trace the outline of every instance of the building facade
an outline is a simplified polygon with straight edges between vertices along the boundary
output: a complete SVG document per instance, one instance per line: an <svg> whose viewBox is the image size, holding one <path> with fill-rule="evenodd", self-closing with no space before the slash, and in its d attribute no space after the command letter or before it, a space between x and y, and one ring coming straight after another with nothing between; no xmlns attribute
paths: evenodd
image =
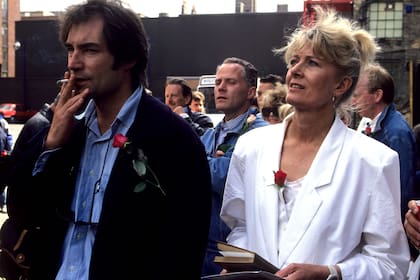
<svg viewBox="0 0 420 280"><path fill-rule="evenodd" d="M420 35L420 25L416 24L420 21L420 0L409 1L403 0L390 1L388 0L351 0L304 0L303 22L307 23L316 18L312 8L315 5L322 5L332 7L345 16L355 19L361 26L372 34L376 39L381 48L381 51L378 56L378 62L384 66L394 78L396 85L396 95L394 101L398 110L404 115L409 123L413 126L420 122L420 110L414 108L420 108Z"/></svg>
<svg viewBox="0 0 420 280"><path fill-rule="evenodd" d="M403 0L389 1L383 0L357 2L357 18L360 24L373 35L378 41L382 49L379 58L382 65L392 74L397 85L395 102L399 111L404 114L409 122L413 126L420 122L420 109L414 110L420 107L420 24L420 0L407 1Z"/></svg>
<svg viewBox="0 0 420 280"><path fill-rule="evenodd" d="M286 34L295 28L302 16L306 16L310 11L309 4L303 14L296 12L266 13L262 14L256 13L256 0L236 0L237 13L220 15L183 15L178 17L144 18L143 22L150 38L151 47L150 64L148 71L150 87L154 95L163 97L163 89L167 76L199 76L214 73L216 65L229 55L242 57L256 64L262 74L275 73L284 76L286 69L281 57L274 57L271 49L283 46ZM382 50L377 60L393 75L396 85L396 96L395 101L397 109L404 114L412 126L420 122L420 92L420 8L420 0L407 1L371 0L357 1L341 0L306 0L306 4L331 3L356 20L376 37ZM2 46L0 60L3 77L13 77L16 71L16 81L6 80L0 81L2 92L12 92L15 99L22 100L22 96L33 106L42 105L51 96L55 96L54 80L60 77L66 66L66 54L57 39L55 17L20 17L18 13L19 9L19 0L1 0L2 4L1 18L3 31L0 41ZM18 40L22 48L15 50L14 46ZM7 98L14 98L3 94L0 98L0 102ZM43 88L46 83L50 88ZM26 48L27 44L33 47Z"/></svg>
<svg viewBox="0 0 420 280"><path fill-rule="evenodd" d="M0 45L2 46L2 50L0 54L1 77L14 77L15 73L15 52L14 48L15 44L15 22L20 20L20 0L0 0L1 4L0 9L0 20L2 24L2 31L0 37Z"/></svg>
<svg viewBox="0 0 420 280"><path fill-rule="evenodd" d="M235 9L235 13L255 13L256 11L256 0L236 0Z"/></svg>

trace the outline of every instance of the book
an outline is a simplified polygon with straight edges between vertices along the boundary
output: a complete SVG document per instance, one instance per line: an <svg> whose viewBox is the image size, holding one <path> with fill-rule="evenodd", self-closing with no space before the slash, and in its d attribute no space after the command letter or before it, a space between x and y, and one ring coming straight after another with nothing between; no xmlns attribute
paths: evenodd
<svg viewBox="0 0 420 280"><path fill-rule="evenodd" d="M268 272L272 274L276 273L280 269L256 253L252 251L239 247L220 241L216 244L220 254L214 258L214 262L219 264L225 269L229 272L252 271L263 271Z"/></svg>
<svg viewBox="0 0 420 280"><path fill-rule="evenodd" d="M201 280L255 280L282 280L287 279L282 277L278 277L271 273L264 271L243 271L239 272L234 272L223 274L218 274L205 276L201 277Z"/></svg>

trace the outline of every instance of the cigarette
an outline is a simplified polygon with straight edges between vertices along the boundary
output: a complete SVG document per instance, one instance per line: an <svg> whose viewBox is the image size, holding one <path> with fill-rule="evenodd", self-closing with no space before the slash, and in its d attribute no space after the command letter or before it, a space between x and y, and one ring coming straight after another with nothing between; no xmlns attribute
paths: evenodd
<svg viewBox="0 0 420 280"><path fill-rule="evenodd" d="M56 84L60 86L68 82L70 80L68 79L59 79L61 80L57 80L56 83Z"/></svg>

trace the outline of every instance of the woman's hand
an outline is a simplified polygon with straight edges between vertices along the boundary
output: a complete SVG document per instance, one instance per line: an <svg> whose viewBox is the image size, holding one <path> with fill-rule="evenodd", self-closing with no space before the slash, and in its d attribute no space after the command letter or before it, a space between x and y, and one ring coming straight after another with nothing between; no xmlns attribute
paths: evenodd
<svg viewBox="0 0 420 280"><path fill-rule="evenodd" d="M323 280L327 279L330 274L328 266L323 265L303 264L293 263L275 273L276 276L282 277L288 280ZM339 275L341 275L341 271L340 271L338 266L335 266Z"/></svg>

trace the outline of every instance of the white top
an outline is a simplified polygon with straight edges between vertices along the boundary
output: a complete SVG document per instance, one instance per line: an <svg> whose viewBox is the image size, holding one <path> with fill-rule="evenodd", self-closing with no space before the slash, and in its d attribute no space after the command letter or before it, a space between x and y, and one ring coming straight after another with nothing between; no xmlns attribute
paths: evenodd
<svg viewBox="0 0 420 280"><path fill-rule="evenodd" d="M288 235L282 234L285 233L287 228L288 222L298 194L301 189L304 177L291 182L286 179L285 183L283 188L279 189L279 205L278 210L279 208L278 219L279 219L278 224L278 234L279 232L278 239L277 250L280 250L282 243L283 245L283 239Z"/></svg>
<svg viewBox="0 0 420 280"><path fill-rule="evenodd" d="M343 280L350 279L405 279L408 269L410 258L407 239L403 230L400 213L400 194L399 163L397 153L381 143L347 127L337 117L323 142L308 171L296 196L294 205L279 245L279 229L283 227L279 209L284 206L274 182L273 172L278 169L285 130L292 115L289 115L283 123L255 129L240 137L233 153L228 174L221 213L221 218L233 229L228 238L228 242L254 251L281 268L293 262L319 264L325 265L338 264L341 268Z"/></svg>
<svg viewBox="0 0 420 280"><path fill-rule="evenodd" d="M364 131L366 129L367 123L372 124L372 120L371 119L366 117L362 117L362 119L361 119L357 128L357 131L360 132Z"/></svg>
<svg viewBox="0 0 420 280"><path fill-rule="evenodd" d="M377 122L382 113L381 111L380 113L376 115L374 119L372 119L370 123L371 127L371 131L374 132L376 127Z"/></svg>

